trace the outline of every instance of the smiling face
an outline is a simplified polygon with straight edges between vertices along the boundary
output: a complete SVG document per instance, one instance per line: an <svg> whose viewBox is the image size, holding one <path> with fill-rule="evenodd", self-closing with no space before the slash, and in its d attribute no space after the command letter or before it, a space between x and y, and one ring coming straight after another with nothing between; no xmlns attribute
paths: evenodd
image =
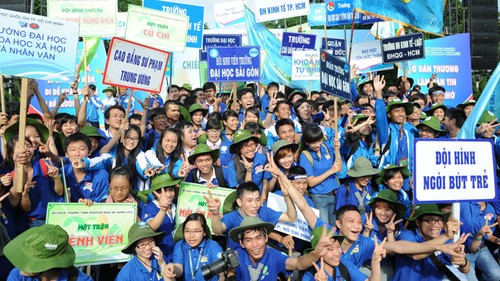
<svg viewBox="0 0 500 281"><path fill-rule="evenodd" d="M357 187L362 188L366 187L370 182L372 178L372 176L365 176L361 177L357 177L353 179L354 182Z"/></svg>
<svg viewBox="0 0 500 281"><path fill-rule="evenodd" d="M441 122L444 118L445 111L441 108L436 108L433 112L433 116L435 117Z"/></svg>
<svg viewBox="0 0 500 281"><path fill-rule="evenodd" d="M145 238L137 241L137 243L135 247L135 252L138 258L142 260L149 260L151 257L153 253L153 247L155 247L155 240L152 238Z"/></svg>
<svg viewBox="0 0 500 281"><path fill-rule="evenodd" d="M291 111L289 106L285 103L281 103L277 109L277 110L275 113L278 120L285 119L289 119L291 115Z"/></svg>
<svg viewBox="0 0 500 281"><path fill-rule="evenodd" d="M305 102L297 108L298 114L302 120L310 120L312 116L312 108L310 104L306 102Z"/></svg>
<svg viewBox="0 0 500 281"><path fill-rule="evenodd" d="M416 222L417 222L418 229L420 233L427 241L436 238L440 235L444 225L444 223L441 217L440 216L432 215L423 215L423 216L419 218Z"/></svg>
<svg viewBox="0 0 500 281"><path fill-rule="evenodd" d="M266 245L268 238L263 232L259 230L252 229L244 232L242 238L243 238L240 242L241 247L245 249L247 252L251 261L256 264L258 262L262 259L265 253Z"/></svg>
<svg viewBox="0 0 500 281"><path fill-rule="evenodd" d="M192 247L197 247L203 240L206 234L199 220L190 220L185 224L184 229L184 238L187 244Z"/></svg>
<svg viewBox="0 0 500 281"><path fill-rule="evenodd" d="M283 169L288 170L290 169L294 161L294 156L291 149L289 148L285 148L287 149L279 150L277 153L278 161L278 165L282 167Z"/></svg>
<svg viewBox="0 0 500 281"><path fill-rule="evenodd" d="M295 180L292 180L291 182L293 187L297 189L301 195L304 195L307 190L308 186L307 179L299 179Z"/></svg>
<svg viewBox="0 0 500 281"><path fill-rule="evenodd" d="M294 127L290 125L284 125L280 127L279 128L277 133L280 140L285 140L289 143L294 143L294 139L295 135Z"/></svg>
<svg viewBox="0 0 500 281"><path fill-rule="evenodd" d="M227 121L223 121L224 124L226 128L226 131L234 132L235 131L239 128L238 127L239 122L237 117L232 117L232 116L227 118Z"/></svg>
<svg viewBox="0 0 500 281"><path fill-rule="evenodd" d="M178 139L177 135L173 132L167 131L164 136L161 142L162 147L165 154L166 153L168 155L172 153L176 148L178 144Z"/></svg>
<svg viewBox="0 0 500 281"><path fill-rule="evenodd" d="M322 145L322 140L320 140L315 142L309 143L307 144L310 149L315 152L316 152L320 151L321 143Z"/></svg>
<svg viewBox="0 0 500 281"><path fill-rule="evenodd" d="M245 157L248 160L253 159L256 153L256 151L257 143L252 139L242 143L239 147L240 147L239 151L241 156Z"/></svg>
<svg viewBox="0 0 500 281"><path fill-rule="evenodd" d="M130 129L131 130L128 130L123 141L124 141L123 145L124 149L130 152L131 151L136 148L139 142L140 137L138 133L134 130Z"/></svg>
<svg viewBox="0 0 500 281"><path fill-rule="evenodd" d="M206 174L210 172L212 169L213 161L210 153L206 154L204 154L196 157L196 158L194 161L194 163L195 167L199 169L199 170L202 174Z"/></svg>
<svg viewBox="0 0 500 281"><path fill-rule="evenodd" d="M75 133L77 133L79 132L79 128L78 124L71 120L63 124L62 125L61 130L62 128L62 133L67 137Z"/></svg>
<svg viewBox="0 0 500 281"><path fill-rule="evenodd" d="M336 240L335 240L332 246L328 247L326 254L322 257L324 258L324 262L328 264L329 266L334 267L338 266L340 262L340 258L342 253L342 251L340 243Z"/></svg>
<svg viewBox="0 0 500 281"><path fill-rule="evenodd" d="M241 197L243 198L237 198L236 202L245 216L257 216L261 203L261 197L260 192L257 191L253 192L244 192L242 196Z"/></svg>
<svg viewBox="0 0 500 281"><path fill-rule="evenodd" d="M250 92L248 92L243 95L242 95L240 100L239 101L239 102L243 108L243 109L247 109L248 108L254 106L254 102L255 102L253 94Z"/></svg>
<svg viewBox="0 0 500 281"><path fill-rule="evenodd" d="M390 189L394 191L398 191L401 190L402 186L403 186L404 180L402 173L399 171L395 173L393 177L392 177L386 181L386 186Z"/></svg>
<svg viewBox="0 0 500 281"><path fill-rule="evenodd" d="M110 128L112 128L118 130L120 127L122 123L122 122L125 118L125 113L120 110L121 109L114 108L109 111L109 119L106 121Z"/></svg>
<svg viewBox="0 0 500 281"><path fill-rule="evenodd" d="M393 107L387 115L392 121L393 122L397 124L403 124L406 120L406 115L405 108L401 106L397 107Z"/></svg>
<svg viewBox="0 0 500 281"><path fill-rule="evenodd" d="M84 159L82 158L88 157L89 149L84 141L80 140L73 142L71 142L67 147L66 156L69 158L70 162L75 162L73 161Z"/></svg>
<svg viewBox="0 0 500 281"><path fill-rule="evenodd" d="M337 219L336 222L338 228L341 235L345 235L348 240L352 241L356 241L362 229L362 221L360 213L356 211L347 211L342 215L341 220Z"/></svg>
<svg viewBox="0 0 500 281"><path fill-rule="evenodd" d="M390 207L388 202L380 200L379 200L374 203L374 209L375 215L379 222L383 224L385 224L389 222L393 216L394 212Z"/></svg>
<svg viewBox="0 0 500 281"><path fill-rule="evenodd" d="M29 138L33 145L34 149L38 149L38 148L42 143L40 135L35 127L31 125L26 125L26 131L25 135L28 139Z"/></svg>
<svg viewBox="0 0 500 281"><path fill-rule="evenodd" d="M257 123L258 123L259 119L260 118L251 112L247 112L245 116L245 122L248 123L252 122Z"/></svg>

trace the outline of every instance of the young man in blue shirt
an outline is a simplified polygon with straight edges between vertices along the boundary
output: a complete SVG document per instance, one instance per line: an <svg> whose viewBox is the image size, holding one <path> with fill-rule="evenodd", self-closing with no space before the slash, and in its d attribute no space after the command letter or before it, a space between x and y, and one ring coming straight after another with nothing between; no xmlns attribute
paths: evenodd
<svg viewBox="0 0 500 281"><path fill-rule="evenodd" d="M287 213L277 212L267 207L261 205L261 195L259 187L254 182L246 182L239 185L235 193L230 194L226 199L224 203L224 215L221 220L219 215L219 211L221 204L220 200L211 196L204 198L208 203L208 211L212 213L212 231L217 235L223 234L227 235L230 230L240 225L244 217L258 217L263 221L275 224L279 221L286 222L295 222L297 218L296 210L287 192L284 193L284 197L287 207ZM228 240L228 247L235 249L239 247L238 243ZM279 242L283 239L281 235L274 233L270 237ZM233 208L234 199L239 208L235 210Z"/></svg>
<svg viewBox="0 0 500 281"><path fill-rule="evenodd" d="M230 239L235 243L239 243L241 247L237 249L238 257L240 264L235 270L237 280L245 281L256 280L277 280L279 274L289 275L289 271L298 270L304 270L310 267L314 263L318 261L320 257L327 249L333 245L333 240L330 238L334 235L332 230L327 233L326 227L322 230L322 234L314 250L307 254L303 255L298 258L292 258L281 252L267 246L268 236L274 229L274 224L265 222L256 217L246 217L239 226L233 229L229 233Z"/></svg>
<svg viewBox="0 0 500 281"><path fill-rule="evenodd" d="M91 145L89 138L85 135L81 133L75 133L66 138L64 147L66 154L70 162L65 165L64 168L67 186L70 190L72 202L78 202L90 205L94 202L100 202L107 198L109 185L107 170L89 171L85 172L78 168L75 168L74 164L78 167L80 162L85 158L88 157Z"/></svg>

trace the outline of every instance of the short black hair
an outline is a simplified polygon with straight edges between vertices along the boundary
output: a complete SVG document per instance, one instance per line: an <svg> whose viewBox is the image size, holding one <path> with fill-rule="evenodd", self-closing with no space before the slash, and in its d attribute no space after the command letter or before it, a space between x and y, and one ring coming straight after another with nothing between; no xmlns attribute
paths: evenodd
<svg viewBox="0 0 500 281"><path fill-rule="evenodd" d="M221 121L215 118L209 118L206 124L206 129L207 131L211 129L220 130L222 128Z"/></svg>
<svg viewBox="0 0 500 281"><path fill-rule="evenodd" d="M126 112L124 108L120 105L116 104L116 105L111 106L104 112L104 116L106 120L109 119L110 115L110 111L114 109L118 109L119 110L123 113L125 114Z"/></svg>
<svg viewBox="0 0 500 281"><path fill-rule="evenodd" d="M64 150L67 154L67 149L70 144L79 141L83 141L86 145L89 151L90 151L91 147L91 143L89 137L82 133L74 133L66 138L64 145Z"/></svg>
<svg viewBox="0 0 500 281"><path fill-rule="evenodd" d="M211 82L207 82L203 84L203 91L208 91L206 90L213 89L215 91L216 91L216 87L215 83Z"/></svg>
<svg viewBox="0 0 500 281"><path fill-rule="evenodd" d="M77 123L77 117L75 115L67 114L69 115L64 115L61 119L60 124L61 122L61 125L65 124L69 122Z"/></svg>
<svg viewBox="0 0 500 281"><path fill-rule="evenodd" d="M276 133L279 132L279 128L286 125L290 125L291 126L295 129L295 125L293 121L291 119L285 118L286 119L282 119L276 122L275 127Z"/></svg>
<svg viewBox="0 0 500 281"><path fill-rule="evenodd" d="M354 205L349 204L341 207L336 211L336 219L340 221L341 221L344 214L349 211L355 211L361 214L358 208Z"/></svg>
<svg viewBox="0 0 500 281"><path fill-rule="evenodd" d="M238 118L239 117L237 113L235 111L231 110L227 110L223 113L222 118L225 122L226 121L230 118L228 117L234 117Z"/></svg>
<svg viewBox="0 0 500 281"><path fill-rule="evenodd" d="M237 198L242 199L243 195L248 192L248 193L259 192L260 195L260 188L253 182L244 182L240 184L236 190L236 192Z"/></svg>

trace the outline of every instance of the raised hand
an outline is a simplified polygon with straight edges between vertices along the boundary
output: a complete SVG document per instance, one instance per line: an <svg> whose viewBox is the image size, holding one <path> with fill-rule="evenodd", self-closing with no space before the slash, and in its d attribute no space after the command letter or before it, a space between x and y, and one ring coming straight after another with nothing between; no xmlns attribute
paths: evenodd
<svg viewBox="0 0 500 281"><path fill-rule="evenodd" d="M189 172L192 168L191 164L188 161L185 155L183 153L181 156L182 160L182 164L178 173L178 176L181 177L186 177Z"/></svg>
<svg viewBox="0 0 500 281"><path fill-rule="evenodd" d="M333 241L331 238L334 234L335 230L333 227L329 232L325 223L322 230L322 234L313 252L315 252L320 256L324 256L326 253L328 248L333 246Z"/></svg>
<svg viewBox="0 0 500 281"><path fill-rule="evenodd" d="M0 177L0 181L2 185L2 186L7 187L11 186L13 181L11 176L9 175L11 174L5 174L4 176Z"/></svg>
<svg viewBox="0 0 500 281"><path fill-rule="evenodd" d="M368 232L368 233L372 231L374 227L372 220L373 220L373 212L369 212L371 213L365 213L366 222L364 226L364 230Z"/></svg>
<svg viewBox="0 0 500 281"><path fill-rule="evenodd" d="M499 223L497 222L496 222L493 224L489 225L488 222L490 222L486 219L485 218L485 223L481 229L479 230L477 234L483 236L487 236L485 235L491 236L493 234L492 229L494 227Z"/></svg>
<svg viewBox="0 0 500 281"><path fill-rule="evenodd" d="M241 157L240 164L241 162L244 166L246 170L247 171L251 171L253 166L253 162L248 161L245 157Z"/></svg>
<svg viewBox="0 0 500 281"><path fill-rule="evenodd" d="M278 177L279 178L280 173L282 173L278 166L275 164L272 151L266 153L268 163L265 165L264 170L269 172L273 175Z"/></svg>
<svg viewBox="0 0 500 281"><path fill-rule="evenodd" d="M165 277L170 278L176 278L175 271L175 267L173 263L168 263L170 264L166 264L162 271Z"/></svg>
<svg viewBox="0 0 500 281"><path fill-rule="evenodd" d="M452 264L460 266L465 267L467 262L466 259L465 250L464 252L465 246L463 245L461 245L459 249L458 249L455 251L463 256L458 257L454 256L451 257L451 262Z"/></svg>
<svg viewBox="0 0 500 281"><path fill-rule="evenodd" d="M220 199L212 197L211 191L209 189L208 191L208 197L204 195L203 196L203 197L208 204L207 206L207 210L212 213L213 217L214 216L220 215L219 214L221 203Z"/></svg>
<svg viewBox="0 0 500 281"><path fill-rule="evenodd" d="M385 258L385 257L387 253L385 249L383 247L387 240L387 236L386 239L385 237L381 244L378 244L377 240L378 240L376 236L374 236L374 243L375 245L372 256L372 262L375 262L380 263L383 258Z"/></svg>
<svg viewBox="0 0 500 281"><path fill-rule="evenodd" d="M396 217L396 214L394 214L389 222L386 224L385 225L387 233L394 233L396 229L396 225L397 225L404 220L402 219L400 219L396 221L394 221Z"/></svg>
<svg viewBox="0 0 500 281"><path fill-rule="evenodd" d="M144 171L144 175L150 178L154 176L156 173L156 169L154 168L149 164L148 164L146 169Z"/></svg>
<svg viewBox="0 0 500 281"><path fill-rule="evenodd" d="M293 250L294 246L294 241L292 236L290 235L286 235L288 236L283 236L280 243L284 245L288 250Z"/></svg>
<svg viewBox="0 0 500 281"><path fill-rule="evenodd" d="M84 161L81 160L83 159L78 158L73 161L72 162L72 167L75 169L83 169L87 166L86 165Z"/></svg>
<svg viewBox="0 0 500 281"><path fill-rule="evenodd" d="M470 234L471 233L466 233L468 234L462 234L460 238L455 242L450 244L443 244L437 245L439 250L448 255L458 257L464 257L465 255L460 252L460 248L465 241L466 241Z"/></svg>
<svg viewBox="0 0 500 281"><path fill-rule="evenodd" d="M165 267L167 265L165 261L164 262L163 253L161 250L158 246L154 246L153 248L152 246L152 251L155 258L158 262L158 264L160 267L161 268Z"/></svg>
<svg viewBox="0 0 500 281"><path fill-rule="evenodd" d="M449 239L453 239L455 234L458 233L460 226L460 222L455 218L450 218L446 223L444 226L446 231L446 234Z"/></svg>
<svg viewBox="0 0 500 281"><path fill-rule="evenodd" d="M47 158L45 162L46 162L48 168L47 175L54 179L59 177L59 169L56 167L54 165L50 159L51 158Z"/></svg>
<svg viewBox="0 0 500 281"><path fill-rule="evenodd" d="M156 189L153 193L156 197L157 198L156 200L159 206L160 210L165 211L166 211L169 209L170 209L172 201L173 198L169 197L163 188L161 188L159 193Z"/></svg>
<svg viewBox="0 0 500 281"><path fill-rule="evenodd" d="M384 88L386 84L386 82L383 75L382 76L378 75L374 77L373 82L375 91L382 91Z"/></svg>
<svg viewBox="0 0 500 281"><path fill-rule="evenodd" d="M322 256L320 259L320 265L319 269L315 262L312 262L312 265L315 267L316 271L314 278L315 281L328 281L328 277L324 269L324 260Z"/></svg>

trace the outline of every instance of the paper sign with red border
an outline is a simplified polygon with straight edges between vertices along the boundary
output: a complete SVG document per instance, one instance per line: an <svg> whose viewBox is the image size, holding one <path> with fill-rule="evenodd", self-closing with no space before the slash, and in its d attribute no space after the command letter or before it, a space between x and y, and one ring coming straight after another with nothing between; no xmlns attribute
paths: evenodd
<svg viewBox="0 0 500 281"><path fill-rule="evenodd" d="M103 84L129 88L151 92L160 92L164 79L163 79L170 56L169 52L147 46L120 38L114 37L111 42L109 50L103 77Z"/></svg>

